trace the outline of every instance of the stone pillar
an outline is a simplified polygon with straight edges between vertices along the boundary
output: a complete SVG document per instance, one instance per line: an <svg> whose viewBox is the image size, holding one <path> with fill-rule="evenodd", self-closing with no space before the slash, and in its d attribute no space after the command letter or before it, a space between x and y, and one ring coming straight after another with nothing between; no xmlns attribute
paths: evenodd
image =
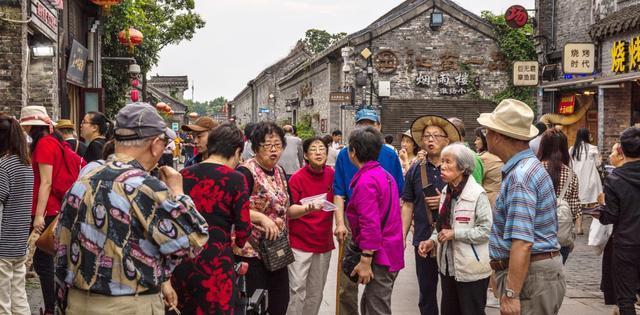
<svg viewBox="0 0 640 315"><path fill-rule="evenodd" d="M22 107L26 105L27 87L27 27L25 23L17 23L4 21L0 21L0 111L8 113L12 115L18 116ZM3 12L5 18L17 21L22 21L26 20L26 9L27 1L4 1L0 6L0 12Z"/></svg>

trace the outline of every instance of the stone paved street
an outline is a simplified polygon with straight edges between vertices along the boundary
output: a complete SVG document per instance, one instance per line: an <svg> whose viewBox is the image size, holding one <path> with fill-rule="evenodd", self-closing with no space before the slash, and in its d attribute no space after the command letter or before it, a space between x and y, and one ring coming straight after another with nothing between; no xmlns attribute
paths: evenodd
<svg viewBox="0 0 640 315"><path fill-rule="evenodd" d="M586 245L589 225L592 219L588 218L584 221L585 235L579 236L576 242L576 248L570 256L565 270L567 277L567 283L568 289L560 315L601 315L610 314L612 308L603 304L602 295L599 289L601 262L601 256L595 256L594 251ZM405 254L406 268L400 272L395 287L392 298L393 314L406 315L418 314L417 305L417 298L418 294L413 259L413 251L407 250ZM337 250L332 257L332 263L325 289L324 298L320 314L327 315L335 313L335 305ZM36 278L28 279L28 291L33 314L37 314L42 300L42 296ZM499 314L497 309L487 308L487 315L495 315Z"/></svg>

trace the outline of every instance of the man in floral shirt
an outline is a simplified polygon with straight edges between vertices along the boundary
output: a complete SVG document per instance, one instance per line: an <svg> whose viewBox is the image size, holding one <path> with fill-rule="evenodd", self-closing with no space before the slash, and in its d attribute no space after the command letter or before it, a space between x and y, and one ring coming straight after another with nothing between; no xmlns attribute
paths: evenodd
<svg viewBox="0 0 640 315"><path fill-rule="evenodd" d="M56 265L56 288L57 308L60 313L79 314L164 314L162 296L169 307L177 306L177 297L169 282L173 270L183 256L196 256L208 239L207 223L196 210L191 198L183 193L181 174L168 166L159 169L160 180L150 175L149 171L155 167L168 141L166 125L153 106L145 103L134 103L122 108L116 117L116 141L115 154L105 164L89 171L75 183L65 197L56 233L57 244Z"/></svg>

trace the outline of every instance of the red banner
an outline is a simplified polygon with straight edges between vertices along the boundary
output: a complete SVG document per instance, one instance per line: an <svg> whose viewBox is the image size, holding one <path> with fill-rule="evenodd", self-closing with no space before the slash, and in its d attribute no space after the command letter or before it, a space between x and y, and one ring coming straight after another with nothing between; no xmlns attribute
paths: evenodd
<svg viewBox="0 0 640 315"><path fill-rule="evenodd" d="M572 95L568 96L562 96L560 102L558 110L559 115L560 114L569 115L574 113L575 109L575 95Z"/></svg>

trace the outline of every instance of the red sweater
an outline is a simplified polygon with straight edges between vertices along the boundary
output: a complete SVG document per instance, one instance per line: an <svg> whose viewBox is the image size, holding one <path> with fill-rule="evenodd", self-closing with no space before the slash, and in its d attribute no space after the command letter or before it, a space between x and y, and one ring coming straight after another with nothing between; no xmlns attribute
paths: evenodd
<svg viewBox="0 0 640 315"><path fill-rule="evenodd" d="M320 210L307 214L297 219L289 219L290 239L292 248L307 252L318 253L324 253L334 249L333 234L333 212L328 212ZM333 186L334 170L326 165L320 173L311 170L311 166L307 165L292 175L289 182L292 199L292 204L300 204L300 200L304 198L320 194L327 193L327 200L333 202Z"/></svg>

